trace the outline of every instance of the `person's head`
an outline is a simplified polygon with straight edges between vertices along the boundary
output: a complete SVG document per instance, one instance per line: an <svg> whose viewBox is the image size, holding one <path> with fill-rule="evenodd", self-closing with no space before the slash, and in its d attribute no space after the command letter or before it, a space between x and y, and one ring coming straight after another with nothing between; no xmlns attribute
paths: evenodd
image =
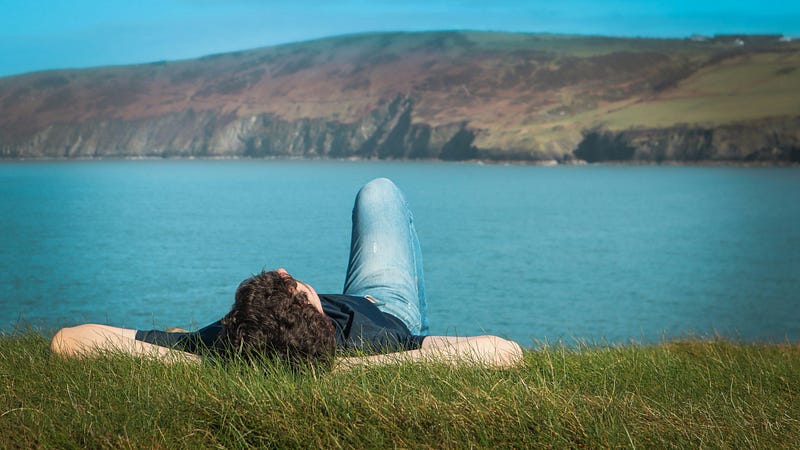
<svg viewBox="0 0 800 450"><path fill-rule="evenodd" d="M296 282L284 269L276 271L262 272L243 281L237 289L233 308L222 320L224 335L232 350L246 359L273 357L287 360L294 368L307 364L326 366L332 362L335 349L335 335L332 323L323 313L316 293L310 286Z"/></svg>

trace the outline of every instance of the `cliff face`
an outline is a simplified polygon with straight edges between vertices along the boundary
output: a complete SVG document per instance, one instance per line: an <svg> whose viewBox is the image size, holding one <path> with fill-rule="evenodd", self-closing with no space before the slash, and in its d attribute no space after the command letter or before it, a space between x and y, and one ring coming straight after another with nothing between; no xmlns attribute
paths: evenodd
<svg viewBox="0 0 800 450"><path fill-rule="evenodd" d="M54 71L0 78L0 158L152 157L225 156L276 157L558 161L746 161L797 162L800 108L800 44L780 42L772 37L754 37L744 49L722 39L710 41L626 39L491 33L443 32L439 33L390 33L350 36L206 57L195 60L120 67Z"/></svg>
<svg viewBox="0 0 800 450"><path fill-rule="evenodd" d="M271 114L262 114L244 118L212 111L197 112L189 111L129 121L113 120L94 121L78 124L56 124L15 141L7 140L0 144L0 157L9 158L143 157L203 157L226 156L265 157L411 159L415 158L460 160L475 158L474 135L465 122L434 126L410 123L414 103L407 97L397 97L356 123L345 123L321 119L283 120Z"/></svg>
<svg viewBox="0 0 800 450"><path fill-rule="evenodd" d="M775 120L766 120L711 127L703 127L683 125L668 128L627 130L623 131L589 130L574 152L576 158L590 162L618 161L625 162L781 162L800 163L800 117Z"/></svg>
<svg viewBox="0 0 800 450"><path fill-rule="evenodd" d="M476 155L472 144L474 137L465 122L434 126L412 123L413 101L407 97L398 97L373 111L362 120L349 124L318 119L302 119L291 121L282 120L270 115L265 115L234 123L231 131L226 133L227 138L220 143L219 148L235 148L234 153L254 157L275 156L308 157L407 159L421 158L430 159L470 159Z"/></svg>

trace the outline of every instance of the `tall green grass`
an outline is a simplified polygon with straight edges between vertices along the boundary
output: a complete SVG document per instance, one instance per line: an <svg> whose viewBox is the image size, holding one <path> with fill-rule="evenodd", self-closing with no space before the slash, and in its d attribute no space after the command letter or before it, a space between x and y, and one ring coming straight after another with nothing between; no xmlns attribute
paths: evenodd
<svg viewBox="0 0 800 450"><path fill-rule="evenodd" d="M545 345L525 352L524 366L512 370L415 364L356 369L340 373L296 374L279 365L171 365L114 354L88 360L66 360L49 354L47 339L35 332L0 337L0 447L95 448L200 448L215 447L318 448L615 447L644 448L791 448L800 443L800 346L737 344L719 340L675 342L651 346L587 346L577 349Z"/></svg>

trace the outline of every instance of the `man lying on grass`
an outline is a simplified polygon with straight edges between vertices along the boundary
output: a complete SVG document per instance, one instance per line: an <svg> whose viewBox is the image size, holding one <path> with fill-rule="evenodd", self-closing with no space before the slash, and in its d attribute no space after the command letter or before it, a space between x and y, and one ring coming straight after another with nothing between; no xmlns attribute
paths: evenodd
<svg viewBox="0 0 800 450"><path fill-rule="evenodd" d="M375 179L361 188L355 200L350 256L343 294L317 294L311 286L295 279L283 269L258 274L243 281L237 289L233 308L222 319L195 332L167 332L156 330L136 330L93 324L61 329L52 340L51 351L64 356L86 356L112 350L137 355L153 355L166 360L200 361L200 355L228 357L234 356L246 359L281 358L296 367L307 365L327 367L333 363L337 349L354 352L362 356L337 358L335 366L411 361L473 362L502 367L517 365L522 361L521 348L517 343L494 336L454 337L427 335L426 304L421 253L412 215L400 190L389 179Z"/></svg>

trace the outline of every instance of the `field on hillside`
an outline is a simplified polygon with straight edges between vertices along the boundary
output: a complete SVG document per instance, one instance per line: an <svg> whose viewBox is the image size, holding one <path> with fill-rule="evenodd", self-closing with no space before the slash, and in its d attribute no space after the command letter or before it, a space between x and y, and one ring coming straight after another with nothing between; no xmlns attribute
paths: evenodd
<svg viewBox="0 0 800 450"><path fill-rule="evenodd" d="M676 88L596 118L614 130L640 126L647 127L666 127L681 123L692 123L712 125L780 116L800 115L800 53L784 54L761 54L738 57L701 70L681 82Z"/></svg>
<svg viewBox="0 0 800 450"><path fill-rule="evenodd" d="M747 54L735 57L701 68L671 88L655 93L646 92L616 101L597 100L584 90L567 87L559 92L559 103L554 103L548 116L516 115L504 124L483 135L480 143L488 147L515 147L524 148L539 145L562 152L574 147L580 139L582 130L601 128L619 131L634 128L666 128L682 125L710 127L741 122L780 117L795 117L800 115L800 52Z"/></svg>

